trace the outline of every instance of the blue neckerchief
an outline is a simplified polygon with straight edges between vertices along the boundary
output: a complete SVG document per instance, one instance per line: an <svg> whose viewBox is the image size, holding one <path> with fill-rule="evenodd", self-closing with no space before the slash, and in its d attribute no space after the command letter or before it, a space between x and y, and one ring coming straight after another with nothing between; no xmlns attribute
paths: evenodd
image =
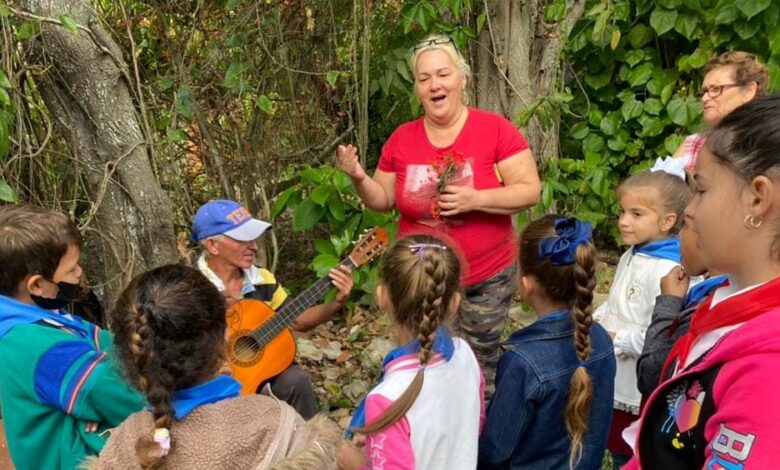
<svg viewBox="0 0 780 470"><path fill-rule="evenodd" d="M711 277L697 284L690 289L686 295L683 302L684 308L686 310L701 302L708 294L721 285L728 279L728 275L720 275L718 276Z"/></svg>
<svg viewBox="0 0 780 470"><path fill-rule="evenodd" d="M198 407L204 404L215 403L228 398L238 397L241 389L240 383L230 376L222 375L209 381L190 388L182 389L175 391L172 395L172 406L175 412L175 416L177 420L181 420Z"/></svg>
<svg viewBox="0 0 780 470"><path fill-rule="evenodd" d="M681 259L679 238L676 236L657 241L635 246L632 249L632 254L641 253L648 256L674 261L679 263Z"/></svg>
<svg viewBox="0 0 780 470"><path fill-rule="evenodd" d="M442 354L447 362L450 360L454 353L454 343L451 335L449 331L446 327L438 327L432 348L433 352ZM418 353L420 349L419 341L416 339L393 350L384 358L382 370L378 383L382 382L384 378L385 367L391 362L396 359L403 356ZM365 426L365 396L356 409L345 433L346 438L351 438L354 429Z"/></svg>
<svg viewBox="0 0 780 470"><path fill-rule="evenodd" d="M64 310L52 311L43 309L35 305L23 303L6 296L0 295L0 338L4 337L12 328L19 325L23 325L45 321L50 321L72 330L77 334L85 338L90 336L89 331L89 323L76 316L64 316L68 313Z"/></svg>
<svg viewBox="0 0 780 470"><path fill-rule="evenodd" d="M538 318L538 322L556 321L558 320L565 319L570 317L570 311L566 309L555 311Z"/></svg>

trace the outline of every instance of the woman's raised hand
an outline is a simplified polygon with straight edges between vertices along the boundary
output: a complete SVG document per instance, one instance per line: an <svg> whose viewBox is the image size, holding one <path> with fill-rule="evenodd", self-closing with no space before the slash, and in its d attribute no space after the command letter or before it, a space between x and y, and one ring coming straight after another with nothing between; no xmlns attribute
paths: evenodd
<svg viewBox="0 0 780 470"><path fill-rule="evenodd" d="M357 153L357 148L350 144L351 145L339 145L337 149L337 156L336 165L338 169L344 172L354 180L357 182L361 181L367 176L365 171L359 163Z"/></svg>

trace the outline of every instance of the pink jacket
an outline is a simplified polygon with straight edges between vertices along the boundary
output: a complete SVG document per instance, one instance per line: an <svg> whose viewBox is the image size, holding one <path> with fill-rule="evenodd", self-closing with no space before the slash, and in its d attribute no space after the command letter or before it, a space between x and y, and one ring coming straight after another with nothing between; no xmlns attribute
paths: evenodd
<svg viewBox="0 0 780 470"><path fill-rule="evenodd" d="M636 456L623 468L630 469L677 468L692 468L689 461L685 467L677 454L688 453L697 468L740 470L777 468L778 464L777 450L780 437L780 309L775 309L751 320L722 337L716 345L702 357L701 361L660 385L651 395L642 413L640 428L635 447Z"/></svg>

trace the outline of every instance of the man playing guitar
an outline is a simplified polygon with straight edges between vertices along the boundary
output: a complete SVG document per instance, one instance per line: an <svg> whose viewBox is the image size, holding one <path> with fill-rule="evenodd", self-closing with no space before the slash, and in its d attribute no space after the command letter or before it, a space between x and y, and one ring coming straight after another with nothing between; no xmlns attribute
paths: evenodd
<svg viewBox="0 0 780 470"><path fill-rule="evenodd" d="M272 225L255 218L244 208L234 201L226 200L213 200L200 207L195 216L192 227L193 239L201 244L203 251L197 262L198 269L224 294L229 305L243 299L253 299L262 301L275 311L287 301L287 294L270 271L253 265L257 250L256 240ZM293 364L283 372L269 381L273 394L288 403L307 420L319 412L310 377L299 365ZM313 306L306 310L290 324L295 331L307 331L328 320L342 307L348 298L353 285L351 269L345 265L330 271L329 276L338 293L333 301Z"/></svg>

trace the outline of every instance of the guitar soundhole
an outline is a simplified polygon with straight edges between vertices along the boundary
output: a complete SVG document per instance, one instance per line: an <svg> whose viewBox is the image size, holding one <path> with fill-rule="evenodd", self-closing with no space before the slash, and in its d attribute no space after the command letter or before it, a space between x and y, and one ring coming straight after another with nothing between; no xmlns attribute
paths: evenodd
<svg viewBox="0 0 780 470"><path fill-rule="evenodd" d="M248 367L253 365L259 362L263 354L263 350L254 338L246 334L240 334L244 332L239 332L231 338L230 350L231 362L239 366Z"/></svg>

